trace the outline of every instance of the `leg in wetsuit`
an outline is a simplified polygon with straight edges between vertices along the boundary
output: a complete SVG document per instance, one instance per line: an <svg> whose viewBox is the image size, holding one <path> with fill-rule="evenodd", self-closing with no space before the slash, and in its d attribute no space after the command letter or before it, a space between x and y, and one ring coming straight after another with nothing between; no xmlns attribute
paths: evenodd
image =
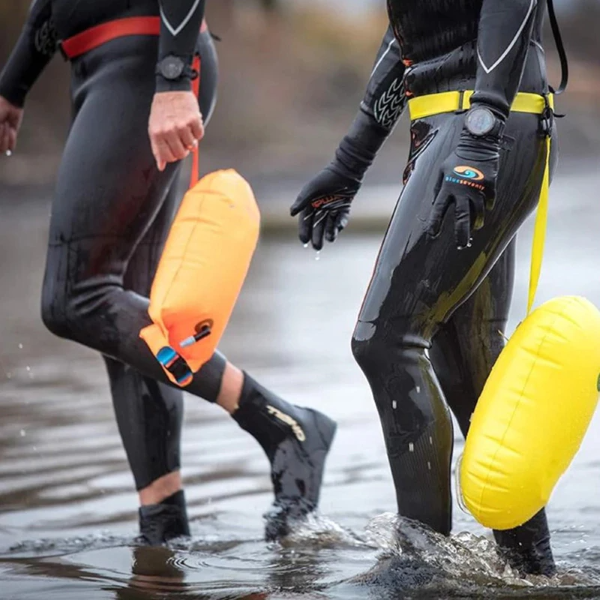
<svg viewBox="0 0 600 600"><path fill-rule="evenodd" d="M429 356L446 401L457 421L465 440L469 429L471 416L491 371L505 344L505 335L511 301L515 268L515 241L513 241L475 292L464 304L459 307L446 324L442 325L432 341ZM494 531L494 536L502 551L514 566L527 572L551 574L553 565L550 537L545 511L543 510L525 524L512 530Z"/></svg>
<svg viewBox="0 0 600 600"><path fill-rule="evenodd" d="M371 386L380 416L395 485L400 514L420 521L443 533L450 533L451 525L450 467L453 441L452 425L444 398L444 382L451 392L446 398L464 430L489 372L502 347L496 321L506 316L494 314L494 297L485 298L492 283L484 282L487 272L501 255L521 224L535 207L541 186L545 156L543 143L525 144L525 140L535 138L539 125L534 115L511 115L507 133L515 138L515 152L505 154L506 160L501 171L496 208L488 217L485 227L474 236L471 248L460 250L456 248L452 224L448 221L439 239L431 240L424 232L431 204L421 199L433 197L434 182L429 174L437 171L447 156L445 149L455 143L460 130L456 121L462 117L444 115L430 120L438 133L427 150L417 159L387 233L353 338L353 351ZM438 356L445 345L461 352L454 357L462 368L452 377L445 376ZM467 379L468 389L454 394L461 372L472 373ZM462 312L453 313L477 287L482 290ZM531 540L534 546L548 544L547 525L537 531L541 539ZM473 335L477 331L482 337L487 355L482 356ZM433 342L433 357L429 360L427 350ZM441 332L441 346L436 347L437 336ZM509 539L507 534L499 533L500 540ZM500 281L507 275L499 273ZM528 552L535 554L533 546Z"/></svg>
<svg viewBox="0 0 600 600"><path fill-rule="evenodd" d="M104 356L117 423L138 492L144 490L165 476L179 471L181 466L180 448L183 418L183 392L179 390L144 376L120 361ZM181 199L175 182L169 191L159 211L147 232L137 246L127 268L124 279L124 288L148 297L165 242ZM205 125L209 123L216 101L218 66L216 51L209 32L205 31L199 36L197 49L200 59L200 87L199 102ZM165 500L168 508L151 506L140 508L141 531L146 532L156 518L158 510L173 514L182 513L181 529L185 534L188 530L183 493L177 492ZM214 390L207 390L207 397L216 400L225 361L215 361L214 373L207 372L207 379L213 382ZM153 514L154 518L148 518L148 513Z"/></svg>
<svg viewBox="0 0 600 600"><path fill-rule="evenodd" d="M160 44L158 35L128 35L97 45L72 59L73 119L59 171L52 211L42 303L43 321L52 332L96 350L106 357L118 422L138 490L179 468L179 443L182 412L181 390L171 384L158 362L138 334L149 323L147 294L176 203L173 188L181 163L170 163L162 173L157 168L148 139L148 117L156 88L163 90L166 82L155 83L155 67ZM233 418L261 444L270 462L275 501L267 520L267 538L272 539L288 533L290 518L301 517L317 507L325 459L335 432L335 423L317 411L290 405L241 372L238 394L227 392ZM26 27L0 79L0 95L17 107L23 104L26 93L52 55L51 42L72 37L97 24L134 16L158 16L158 1L112 2L100 11L97 3L39 0L33 5ZM188 532L183 495L179 492L155 505L142 508L140 515L142 534L153 544ZM227 370L235 369L218 352L195 376L185 391L213 402L222 401ZM216 57L208 31L198 36L199 22L193 37L202 60L200 104L205 117L211 116L216 82ZM169 32L178 18L192 22L186 15L204 8L204 3L179 0L168 6ZM178 16L173 14L178 6L186 9Z"/></svg>
<svg viewBox="0 0 600 600"><path fill-rule="evenodd" d="M484 227L473 232L470 247L458 250L456 236L466 216L451 205L436 238L432 238L430 225L444 163L464 139L465 114L452 112L415 120L411 126L411 149L404 180L405 186L385 236L352 340L353 354L369 381L380 417L395 486L399 513L449 535L452 523L450 480L453 434L449 408L455 413L464 434L482 388L504 344L498 329L504 330L512 291L514 248L510 245L520 225L535 208L540 192L546 157L539 115L508 112L517 89L536 94L548 93L541 38L545 1L511 0L499 7L491 0L477 2L434 0L412 3L401 0L387 0L391 24L379 52L367 91L353 126L342 141L331 164L303 189L291 212L300 215L300 238L320 250L324 238L333 241L345 226L352 201L367 170L404 109L407 98L455 90L476 90L471 103L502 113L506 128L499 144L501 156L495 206L485 214ZM552 574L554 567L546 518L543 510L529 522L511 531L495 532L496 539L514 564L528 572ZM466 222L472 229L476 221L467 211Z"/></svg>

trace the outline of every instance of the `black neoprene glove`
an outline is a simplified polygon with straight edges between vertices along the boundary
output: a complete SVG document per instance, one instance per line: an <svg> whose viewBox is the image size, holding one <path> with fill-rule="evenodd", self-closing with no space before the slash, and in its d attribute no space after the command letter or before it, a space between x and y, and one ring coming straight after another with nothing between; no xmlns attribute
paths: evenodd
<svg viewBox="0 0 600 600"><path fill-rule="evenodd" d="M335 160L306 185L305 185L291 209L291 217L299 215L299 237L301 242L305 244L312 242L313 249L320 250L323 246L324 238L333 243L339 234L347 225L352 201L361 187L361 181L345 176L339 165Z"/></svg>
<svg viewBox="0 0 600 600"><path fill-rule="evenodd" d="M299 215L299 237L302 243L306 244L310 242L315 250L321 250L325 239L330 242L334 242L339 234L347 225L352 201L360 189L363 180L377 153L391 132L380 125L368 114L360 109L348 134L344 137L337 150L333 161L322 171L304 186L290 210L292 218Z"/></svg>
<svg viewBox="0 0 600 600"><path fill-rule="evenodd" d="M435 192L435 197L427 230L432 237L437 237L441 230L444 219L448 210L454 207L455 237L457 248L463 249L471 245L471 232L483 228L486 212L493 209L496 197L496 189L500 158L501 134L482 137L473 136L465 127L462 133L457 147L442 165L440 177Z"/></svg>

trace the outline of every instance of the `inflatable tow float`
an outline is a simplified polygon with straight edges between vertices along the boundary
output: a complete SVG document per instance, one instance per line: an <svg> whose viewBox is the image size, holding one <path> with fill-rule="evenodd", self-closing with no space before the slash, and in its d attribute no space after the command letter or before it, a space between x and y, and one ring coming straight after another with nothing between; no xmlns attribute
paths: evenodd
<svg viewBox="0 0 600 600"><path fill-rule="evenodd" d="M540 306L521 323L499 357L490 375L474 412L460 467L460 485L463 503L479 523L487 527L499 530L511 529L526 522L547 505L553 490L577 453L597 406L600 365L600 313L591 303L581 297L558 297Z"/></svg>
<svg viewBox="0 0 600 600"><path fill-rule="evenodd" d="M149 315L153 323L142 330L140 334L173 383L181 387L189 386L195 373L212 357L225 330L242 288L258 241L260 225L260 214L251 186L234 169L211 173L193 185L186 194L174 220L161 257L150 295Z"/></svg>
<svg viewBox="0 0 600 600"><path fill-rule="evenodd" d="M521 526L546 506L557 483L577 454L598 404L600 381L600 311L585 298L568 296L552 299L531 312L540 274L548 210L550 140L548 138L546 167L535 227L527 317L518 327L499 357L489 377L473 414L462 457L457 468L459 500L482 525L499 531Z"/></svg>

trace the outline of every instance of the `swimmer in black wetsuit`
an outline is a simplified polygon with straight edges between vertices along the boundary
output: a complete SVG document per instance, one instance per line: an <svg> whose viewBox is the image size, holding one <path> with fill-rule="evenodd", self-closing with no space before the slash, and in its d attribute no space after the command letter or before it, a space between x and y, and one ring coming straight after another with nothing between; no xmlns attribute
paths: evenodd
<svg viewBox="0 0 600 600"><path fill-rule="evenodd" d="M382 425L400 515L417 520L444 534L450 534L452 517L450 478L453 435L449 406L466 437L470 417L493 365L502 350L513 285L515 233L538 202L546 159L546 139L554 127L541 128L541 116L509 111L518 91L542 95L549 94L541 35L547 0L387 0L390 25L382 44L360 110L329 166L304 187L292 208L292 215L299 215L300 240L320 250L324 240L334 241L346 225L353 200L372 161L394 127L410 99L450 91L474 90L470 111L451 107L444 113L412 120L410 157L404 175L404 189L390 222L352 340L353 353L372 389ZM529 573L552 574L555 570L545 512L541 511L529 522L513 530L493 532L498 543L514 565Z"/></svg>
<svg viewBox="0 0 600 600"><path fill-rule="evenodd" d="M37 0L32 6L25 28L0 78L0 152L14 151L26 95L59 46L72 62L73 119L60 168L52 210L42 304L43 321L52 332L101 352L105 358L119 428L140 497L140 527L143 540L152 545L189 532L180 473L180 442L183 406L181 390L171 386L162 368L138 334L149 323L148 294L178 200L173 186L182 160L203 135L202 115L208 122L216 100L217 61L212 39L203 24L205 0L107 0ZM224 407L262 446L270 462L275 501L268 514L266 536L271 540L287 533L291 518L302 517L317 507L325 461L335 430L335 423L322 413L288 404L216 353L185 390ZM200 105L191 90L195 55L200 57Z"/></svg>

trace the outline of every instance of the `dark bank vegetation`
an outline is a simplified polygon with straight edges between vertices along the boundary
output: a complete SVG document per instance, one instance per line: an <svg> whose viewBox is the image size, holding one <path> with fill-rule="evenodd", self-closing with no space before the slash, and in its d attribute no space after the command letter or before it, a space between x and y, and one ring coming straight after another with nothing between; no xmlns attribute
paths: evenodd
<svg viewBox="0 0 600 600"><path fill-rule="evenodd" d="M385 7L364 19L346 19L323 3L295 3L284 0L220 0L208 3L209 26L222 40L217 43L221 66L219 103L209 130L210 151L205 154L205 168L225 162L244 165L249 171L274 170L289 173L309 168L326 160L355 112L371 68L373 59L386 25ZM69 120L68 66L58 54L34 90L28 102L19 151L9 162L0 159L0 180L11 183L52 181ZM586 10L578 10L562 20L563 33L572 61L572 84L566 101L570 109L597 110L600 87L600 43L596 28L600 21L600 4L592 1L579 4ZM5 61L18 36L28 10L29 0L1 0L0 5L0 65ZM548 42L548 50L551 78L557 80L558 74L553 43Z"/></svg>

